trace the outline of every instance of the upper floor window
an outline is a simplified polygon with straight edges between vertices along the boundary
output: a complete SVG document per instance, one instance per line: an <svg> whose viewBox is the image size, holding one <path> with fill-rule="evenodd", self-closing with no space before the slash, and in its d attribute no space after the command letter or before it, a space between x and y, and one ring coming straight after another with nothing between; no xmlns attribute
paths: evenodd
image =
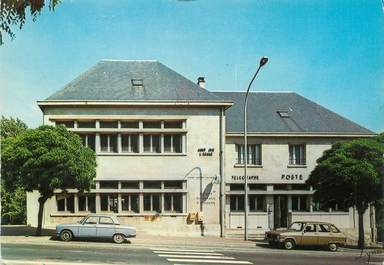
<svg viewBox="0 0 384 265"><path fill-rule="evenodd" d="M144 121L143 124L143 128L161 128L161 122L159 121Z"/></svg>
<svg viewBox="0 0 384 265"><path fill-rule="evenodd" d="M56 126L61 125L65 126L67 128L74 128L74 121L56 121Z"/></svg>
<svg viewBox="0 0 384 265"><path fill-rule="evenodd" d="M100 121L100 128L118 128L118 121Z"/></svg>
<svg viewBox="0 0 384 265"><path fill-rule="evenodd" d="M100 134L100 148L101 152L113 153L117 153L117 135Z"/></svg>
<svg viewBox="0 0 384 265"><path fill-rule="evenodd" d="M137 121L121 121L121 128L139 128L139 122Z"/></svg>
<svg viewBox="0 0 384 265"><path fill-rule="evenodd" d="M77 127L80 128L95 128L95 121L78 121L77 123Z"/></svg>
<svg viewBox="0 0 384 265"><path fill-rule="evenodd" d="M182 136L180 135L164 135L164 151L170 153L181 153L182 151Z"/></svg>
<svg viewBox="0 0 384 265"><path fill-rule="evenodd" d="M160 135L145 135L143 136L144 146L144 152L153 153L160 153Z"/></svg>
<svg viewBox="0 0 384 265"><path fill-rule="evenodd" d="M164 127L165 129L172 128L182 128L182 121L164 121Z"/></svg>
<svg viewBox="0 0 384 265"><path fill-rule="evenodd" d="M101 181L99 182L100 184L100 189L117 189L118 187L118 182L116 181Z"/></svg>
<svg viewBox="0 0 384 265"><path fill-rule="evenodd" d="M95 151L95 135L93 134L81 134L80 136L82 140L84 146L86 146L90 148Z"/></svg>
<svg viewBox="0 0 384 265"><path fill-rule="evenodd" d="M306 146L303 144L293 144L289 145L289 164L292 165L305 165L306 163Z"/></svg>
<svg viewBox="0 0 384 265"><path fill-rule="evenodd" d="M247 145L248 147L248 156L247 163L253 165L261 165L262 163L261 150L261 144L250 144L252 145ZM236 164L244 164L244 145L240 144L236 144L236 154L237 152L236 160Z"/></svg>
<svg viewBox="0 0 384 265"><path fill-rule="evenodd" d="M139 152L138 147L138 135L121 134L121 145L122 149L121 150L122 152L137 153Z"/></svg>

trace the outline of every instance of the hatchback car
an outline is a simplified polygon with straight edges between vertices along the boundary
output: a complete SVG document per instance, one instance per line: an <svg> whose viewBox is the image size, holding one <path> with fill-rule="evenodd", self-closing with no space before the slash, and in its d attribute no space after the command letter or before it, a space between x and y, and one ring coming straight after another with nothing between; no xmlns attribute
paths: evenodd
<svg viewBox="0 0 384 265"><path fill-rule="evenodd" d="M56 236L60 238L63 241L69 241L75 238L89 238L112 239L116 243L123 243L125 240L127 238L136 236L136 229L133 227L125 225L121 225L115 215L105 214L91 214L88 215L78 222L73 224L60 224L56 226Z"/></svg>
<svg viewBox="0 0 384 265"><path fill-rule="evenodd" d="M338 247L345 244L346 240L346 236L344 236L336 226L330 223L322 222L295 222L290 225L288 229L280 230L269 231L265 233L265 238L271 246L277 246L281 245L285 247L284 248L289 250L293 248L298 245L305 246L327 246L330 251L337 251Z"/></svg>

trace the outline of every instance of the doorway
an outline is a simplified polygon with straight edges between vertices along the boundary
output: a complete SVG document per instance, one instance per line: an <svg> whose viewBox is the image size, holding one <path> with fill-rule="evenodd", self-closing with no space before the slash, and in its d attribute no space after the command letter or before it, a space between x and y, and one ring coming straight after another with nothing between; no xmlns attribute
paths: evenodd
<svg viewBox="0 0 384 265"><path fill-rule="evenodd" d="M287 205L287 195L274 195L274 229L283 227L283 228L287 227L288 208Z"/></svg>

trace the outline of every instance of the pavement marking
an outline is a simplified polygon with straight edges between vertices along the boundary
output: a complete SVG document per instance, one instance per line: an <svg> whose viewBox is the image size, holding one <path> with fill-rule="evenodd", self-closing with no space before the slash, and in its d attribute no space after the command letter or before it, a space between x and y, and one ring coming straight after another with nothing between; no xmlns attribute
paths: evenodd
<svg viewBox="0 0 384 265"><path fill-rule="evenodd" d="M194 255L205 255L220 256L225 255L221 253L205 252L190 252L174 251L152 251L156 254L177 254Z"/></svg>
<svg viewBox="0 0 384 265"><path fill-rule="evenodd" d="M164 248L149 248L153 251L169 251L178 252L176 251L183 252L201 252L212 253L216 251L210 250L206 250L202 249L204 250L188 249L176 249L172 248L174 249Z"/></svg>
<svg viewBox="0 0 384 265"><path fill-rule="evenodd" d="M254 264L248 261L229 260L216 260L198 259L176 259L170 258L172 259L167 259L168 261L173 262L181 262L198 263L208 263L233 264Z"/></svg>
<svg viewBox="0 0 384 265"><path fill-rule="evenodd" d="M182 254L184 255L158 255L159 257L176 258L188 258L205 259L219 259L230 260L235 259L234 257L218 256L214 256L196 255L186 255Z"/></svg>
<svg viewBox="0 0 384 265"><path fill-rule="evenodd" d="M18 264L25 265L105 265L105 263L94 263L74 262L65 262L55 261L43 260L39 261L21 260L7 260L3 259L1 260L2 264L11 265L20 265Z"/></svg>

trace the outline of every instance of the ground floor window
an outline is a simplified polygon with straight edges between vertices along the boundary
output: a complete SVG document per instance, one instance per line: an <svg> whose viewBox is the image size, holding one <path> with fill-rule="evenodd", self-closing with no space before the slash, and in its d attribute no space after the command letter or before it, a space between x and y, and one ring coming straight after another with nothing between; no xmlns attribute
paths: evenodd
<svg viewBox="0 0 384 265"><path fill-rule="evenodd" d="M144 194L144 211L150 211L157 212L157 213L161 212L160 203L160 195L158 194Z"/></svg>
<svg viewBox="0 0 384 265"><path fill-rule="evenodd" d="M164 211L169 212L181 213L182 211L182 194L174 193L176 194L164 194Z"/></svg>
<svg viewBox="0 0 384 265"><path fill-rule="evenodd" d="M230 210L233 211L244 211L244 196L242 195L231 195L230 198Z"/></svg>
<svg viewBox="0 0 384 265"><path fill-rule="evenodd" d="M57 209L58 212L69 212L74 213L74 196L72 195L65 196L63 195L56 195L56 199Z"/></svg>
<svg viewBox="0 0 384 265"><path fill-rule="evenodd" d="M309 211L309 197L306 195L293 195L292 198L292 211Z"/></svg>
<svg viewBox="0 0 384 265"><path fill-rule="evenodd" d="M137 213L139 213L139 195L137 194L125 194L121 196L122 211L127 211Z"/></svg>
<svg viewBox="0 0 384 265"><path fill-rule="evenodd" d="M348 212L349 211L348 207L342 204L338 204L334 202L332 204L332 202L328 204L324 204L319 202L313 202L313 210L316 211L323 211L327 212L332 211L344 212Z"/></svg>
<svg viewBox="0 0 384 265"><path fill-rule="evenodd" d="M266 203L265 196L263 195L249 195L249 210L252 211L256 212L257 211L266 211Z"/></svg>
<svg viewBox="0 0 384 265"><path fill-rule="evenodd" d="M93 194L89 194L91 195L79 195L78 198L78 211L85 211L94 213L96 212L95 205L95 195Z"/></svg>
<svg viewBox="0 0 384 265"><path fill-rule="evenodd" d="M103 211L115 212L116 214L118 211L118 201L117 194L101 194L100 197L100 210Z"/></svg>

